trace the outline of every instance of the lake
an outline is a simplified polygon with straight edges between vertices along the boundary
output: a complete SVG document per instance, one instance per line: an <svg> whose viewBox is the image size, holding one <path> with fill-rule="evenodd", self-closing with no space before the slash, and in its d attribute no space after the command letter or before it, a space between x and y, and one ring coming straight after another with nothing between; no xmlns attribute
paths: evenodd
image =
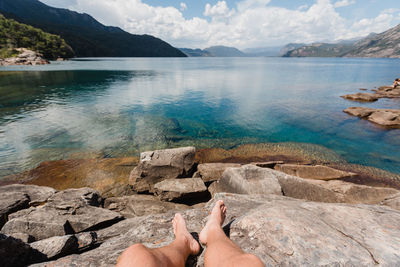
<svg viewBox="0 0 400 267"><path fill-rule="evenodd" d="M295 142L320 145L333 151L347 162L380 168L400 174L400 129L386 130L367 121L343 113L343 109L352 106L400 109L400 99L382 99L373 103L358 103L339 98L344 94L359 92L360 87L370 89L389 84L400 75L400 59L303 58L106 58L102 59L79 59L42 66L17 66L0 68L0 177L30 169L47 160L86 157L116 157L137 155L145 150L194 144L197 148L208 147L232 148L244 143Z"/></svg>

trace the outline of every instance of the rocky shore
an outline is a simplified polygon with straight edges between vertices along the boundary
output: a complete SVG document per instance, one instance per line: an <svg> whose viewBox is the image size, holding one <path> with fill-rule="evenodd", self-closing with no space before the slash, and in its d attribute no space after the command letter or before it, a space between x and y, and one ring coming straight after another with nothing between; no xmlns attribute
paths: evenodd
<svg viewBox="0 0 400 267"><path fill-rule="evenodd" d="M9 58L1 59L0 57L0 66L23 65L39 65L50 64L49 60L44 59L42 54L33 51L25 48L16 48L16 49L19 53L17 56Z"/></svg>
<svg viewBox="0 0 400 267"><path fill-rule="evenodd" d="M225 229L231 239L246 251L258 255L267 266L283 265L288 266L298 265L317 266L337 265L360 266L396 266L400 264L400 190L388 187L376 187L346 182L361 177L359 173L345 171L321 165L288 163L283 160L260 161L238 160L234 162L209 162L220 157L211 150L204 150L199 154L193 146L181 148L143 152L136 164L133 160L119 163L127 177L116 184L126 184L123 190L108 191L108 197L96 190L87 187L66 189L59 191L50 187L25 184L11 184L0 187L0 266L113 266L124 249L139 242L151 247L159 247L172 241L171 221L175 212L181 212L186 220L190 232L199 233L207 220L209 210L218 199L223 199L228 207ZM187 266L203 266L204 250L199 256L188 259Z"/></svg>
<svg viewBox="0 0 400 267"><path fill-rule="evenodd" d="M378 109L359 107L351 107L344 110L343 111L348 114L362 118L372 122L378 125L383 126L389 128L400 128L400 110L388 109ZM380 86L377 90L373 89L373 93L363 93L349 94L341 96L343 98L349 100L360 102L373 102L379 99L384 98L400 98L400 88L394 88L391 86Z"/></svg>

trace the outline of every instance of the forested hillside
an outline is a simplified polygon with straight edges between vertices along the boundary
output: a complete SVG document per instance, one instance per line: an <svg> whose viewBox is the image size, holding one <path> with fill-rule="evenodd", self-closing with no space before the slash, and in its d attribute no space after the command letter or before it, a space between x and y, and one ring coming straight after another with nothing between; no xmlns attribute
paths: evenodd
<svg viewBox="0 0 400 267"><path fill-rule="evenodd" d="M25 24L20 23L14 20L5 18L4 16L0 14L0 57L3 58L11 57L17 55L19 52L14 49L17 48L27 48L31 50L36 51L42 54L45 59L55 59L59 57L66 58L74 57L74 52L60 36L47 33L41 30Z"/></svg>

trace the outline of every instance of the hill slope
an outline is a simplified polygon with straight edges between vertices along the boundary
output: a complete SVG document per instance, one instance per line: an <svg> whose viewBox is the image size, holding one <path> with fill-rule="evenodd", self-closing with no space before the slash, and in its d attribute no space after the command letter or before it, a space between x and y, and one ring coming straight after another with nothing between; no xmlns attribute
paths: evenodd
<svg viewBox="0 0 400 267"><path fill-rule="evenodd" d="M400 23L399 25L379 34L371 34L366 37L359 40L358 41L354 40L343 41L339 43L332 44L326 43L319 43L297 47L283 54L284 57L368 57L383 58L387 57L394 58L400 58Z"/></svg>
<svg viewBox="0 0 400 267"><path fill-rule="evenodd" d="M347 57L383 57L400 58L400 24L382 33L367 37L355 43L351 51L344 55Z"/></svg>
<svg viewBox="0 0 400 267"><path fill-rule="evenodd" d="M44 58L51 59L55 59L59 57L68 58L75 56L72 50L60 36L46 33L41 30L25 24L19 23L11 19L7 19L2 15L0 13L0 58L5 58L14 56L20 53L14 48L27 48L31 50L36 51L42 54Z"/></svg>
<svg viewBox="0 0 400 267"><path fill-rule="evenodd" d="M83 57L156 57L161 56L172 57L182 57L187 56L180 51L162 40L149 35L134 35L126 32L116 27L105 26L87 14L82 14L65 9L50 7L36 0L0 0L0 10L5 16L41 29L47 32L60 35L75 51L76 56Z"/></svg>

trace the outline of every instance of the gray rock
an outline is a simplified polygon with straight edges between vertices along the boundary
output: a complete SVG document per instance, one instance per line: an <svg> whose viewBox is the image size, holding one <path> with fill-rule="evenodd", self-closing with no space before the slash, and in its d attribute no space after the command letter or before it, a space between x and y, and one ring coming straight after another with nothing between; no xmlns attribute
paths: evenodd
<svg viewBox="0 0 400 267"><path fill-rule="evenodd" d="M282 195L282 191L277 178L273 175L270 175L270 170L254 166L255 165L245 165L239 168L229 168L225 170L221 178L218 183L219 191L243 194L273 194Z"/></svg>
<svg viewBox="0 0 400 267"><path fill-rule="evenodd" d="M13 184L11 185L1 186L0 189L0 195L1 195L7 192L18 192L26 194L29 197L30 201L29 205L34 206L42 204L46 202L48 198L57 192L56 190L50 187L40 186L35 185L17 184Z"/></svg>
<svg viewBox="0 0 400 267"><path fill-rule="evenodd" d="M19 233L24 233L33 236L36 240L40 240L55 236L59 236L81 232L99 228L117 222L123 218L120 214L109 210L90 205L98 205L101 199L95 190L84 188L82 189L72 189L59 192L51 197L46 205L19 211L10 215L9 220L2 229L2 232L6 234Z"/></svg>
<svg viewBox="0 0 400 267"><path fill-rule="evenodd" d="M26 243L30 243L35 241L34 237L30 235L23 233L14 233L10 235L8 235L14 238L18 239Z"/></svg>
<svg viewBox="0 0 400 267"><path fill-rule="evenodd" d="M136 192L143 192L150 191L152 192L154 184L165 179L172 179L182 177L191 177L194 167L195 147L183 147L181 148L150 151L141 153L139 165L133 169L130 175L129 182L133 187Z"/></svg>
<svg viewBox="0 0 400 267"><path fill-rule="evenodd" d="M74 236L76 237L78 246L77 247L79 251L81 251L86 250L95 246L97 242L98 238L97 233L93 231L89 232L85 232L77 234Z"/></svg>
<svg viewBox="0 0 400 267"><path fill-rule="evenodd" d="M6 223L8 219L8 215L19 210L24 209L29 207L29 197L27 194L20 192L14 192L10 191L12 192L2 192L0 195L0 229Z"/></svg>
<svg viewBox="0 0 400 267"><path fill-rule="evenodd" d="M164 213L170 210L179 211L184 210L190 208L186 205L180 204L161 201L155 196L145 195L130 195L132 196L117 197L107 198L104 203L104 207L113 211L119 212L121 214L126 218L141 216L152 214Z"/></svg>
<svg viewBox="0 0 400 267"><path fill-rule="evenodd" d="M51 237L46 239L31 243L30 246L34 249L45 255L47 259L54 258L74 253L78 248L78 241L76 237L72 235L66 235L64 236L57 236Z"/></svg>
<svg viewBox="0 0 400 267"><path fill-rule="evenodd" d="M309 202L276 195L239 195L228 193L216 194L215 198L206 205L205 209L192 209L184 211L183 215L187 222L189 231L199 233L206 222L208 212L218 199L223 199L228 209L225 227L229 229L231 239L241 247L244 251L258 255L267 266L373 266L378 264L382 266L398 266L400 262L400 212L383 206ZM98 248L78 255L71 255L52 262L39 264L34 266L54 265L59 266L114 266L118 258L125 249L135 243L142 243L150 248L159 247L170 243L173 239L171 224L173 213L169 213L131 218L120 222L106 229L98 231L99 239L105 240ZM197 260L197 266L202 266L204 251Z"/></svg>
<svg viewBox="0 0 400 267"><path fill-rule="evenodd" d="M48 206L50 206L59 209L69 209L82 206L88 205L97 207L101 205L102 199L99 192L93 189L85 187L87 188L69 189L58 192L52 196L48 200Z"/></svg>
<svg viewBox="0 0 400 267"><path fill-rule="evenodd" d="M203 198L208 196L207 188L201 178L185 178L183 179L170 179L164 180L154 185L154 189L156 194L161 200L166 201L170 201L193 202L201 202ZM196 201L196 199L200 200L200 201Z"/></svg>
<svg viewBox="0 0 400 267"><path fill-rule="evenodd" d="M238 167L242 166L240 164L230 163L203 163L205 164L200 164L197 166L197 170L193 177L200 178L205 182L210 182L219 180L221 178L222 174L227 168L232 167Z"/></svg>
<svg viewBox="0 0 400 267"><path fill-rule="evenodd" d="M347 172L320 165L308 165L286 164L279 164L275 166L276 170L283 172L287 174L297 176L302 178L311 179L324 180L341 179L350 178L358 175L355 173Z"/></svg>

